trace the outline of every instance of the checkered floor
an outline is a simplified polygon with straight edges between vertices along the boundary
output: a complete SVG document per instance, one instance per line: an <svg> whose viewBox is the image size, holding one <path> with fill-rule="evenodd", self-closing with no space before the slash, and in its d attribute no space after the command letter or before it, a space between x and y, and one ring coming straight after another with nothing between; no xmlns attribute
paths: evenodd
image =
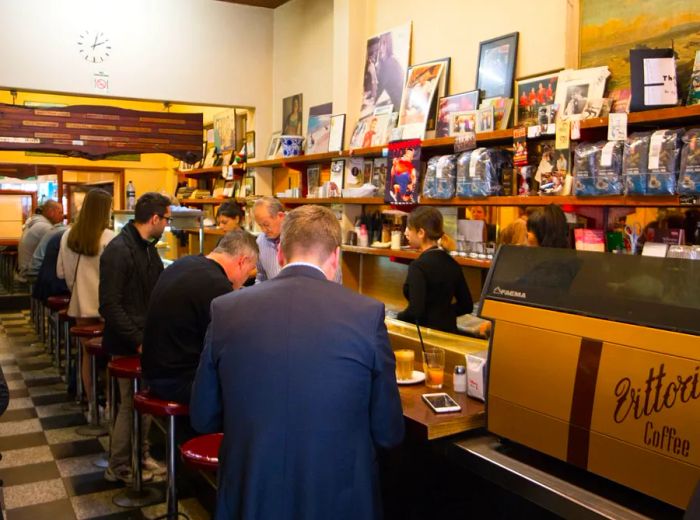
<svg viewBox="0 0 700 520"><path fill-rule="evenodd" d="M104 471L93 465L93 461L105 452L109 437L91 438L75 434L76 426L87 423L85 414L66 409L65 403L69 401L65 386L31 326L26 312L0 315L0 362L10 390L10 403L8 409L0 418L0 478L4 483L0 491L3 511L7 520L76 519L131 519L154 518L165 513L164 503L137 510L127 510L112 504L112 497L123 489L123 484L110 483L103 478ZM180 492L180 510L192 519L208 519L209 515L192 493Z"/></svg>

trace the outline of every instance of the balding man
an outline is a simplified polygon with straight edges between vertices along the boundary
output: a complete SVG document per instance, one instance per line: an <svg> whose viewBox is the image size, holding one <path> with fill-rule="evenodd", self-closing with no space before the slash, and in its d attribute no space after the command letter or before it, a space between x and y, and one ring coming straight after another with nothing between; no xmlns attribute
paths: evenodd
<svg viewBox="0 0 700 520"><path fill-rule="evenodd" d="M331 282L339 268L341 228L333 212L321 206L306 205L287 213L282 224L279 257L284 267L275 279L216 298L212 303L210 323L194 384L190 408L191 425L200 432L223 432L215 519L302 518L309 520L373 519L382 516L375 449L394 447L402 441L405 426L395 374L395 359L389 343L382 303Z"/></svg>
<svg viewBox="0 0 700 520"><path fill-rule="evenodd" d="M257 267L256 283L271 279L277 276L281 269L278 259L278 255L281 230L286 213L282 204L279 200L273 197L263 197L255 201L253 211L255 220L262 232L257 238L257 242L259 250L259 256ZM339 268L333 280L342 284L342 272Z"/></svg>
<svg viewBox="0 0 700 520"><path fill-rule="evenodd" d="M24 282L26 280L27 272L30 266L33 255L43 237L51 230L61 225L63 218L63 208L59 203L53 200L47 200L43 205L41 209L41 214L32 218L30 223L25 227L18 246L18 259L16 280Z"/></svg>

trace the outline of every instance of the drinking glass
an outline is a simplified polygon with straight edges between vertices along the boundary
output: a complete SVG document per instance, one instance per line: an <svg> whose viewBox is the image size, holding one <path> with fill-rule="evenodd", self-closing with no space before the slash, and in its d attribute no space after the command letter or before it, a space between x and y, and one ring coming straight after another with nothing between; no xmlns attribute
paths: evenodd
<svg viewBox="0 0 700 520"><path fill-rule="evenodd" d="M414 351L409 349L401 349L395 351L396 365L396 376L397 380L410 380L413 374L414 360Z"/></svg>
<svg viewBox="0 0 700 520"><path fill-rule="evenodd" d="M438 389L442 388L444 378L445 356L444 350L436 347L429 347L425 349L424 356L424 366L426 379L425 383L428 388Z"/></svg>

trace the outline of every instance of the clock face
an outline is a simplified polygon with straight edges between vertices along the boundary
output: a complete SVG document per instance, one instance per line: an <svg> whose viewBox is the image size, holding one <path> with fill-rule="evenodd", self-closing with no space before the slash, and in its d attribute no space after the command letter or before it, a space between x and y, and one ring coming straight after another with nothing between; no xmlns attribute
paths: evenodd
<svg viewBox="0 0 700 520"><path fill-rule="evenodd" d="M109 38L101 31L96 31L86 30L81 33L77 43L80 54L84 60L90 63L102 63L111 55L111 44Z"/></svg>

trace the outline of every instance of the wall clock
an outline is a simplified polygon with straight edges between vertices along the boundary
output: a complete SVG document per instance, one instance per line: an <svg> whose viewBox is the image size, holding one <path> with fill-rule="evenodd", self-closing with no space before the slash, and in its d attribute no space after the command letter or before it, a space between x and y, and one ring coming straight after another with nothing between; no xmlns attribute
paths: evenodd
<svg viewBox="0 0 700 520"><path fill-rule="evenodd" d="M84 30L77 41L80 54L84 60L90 63L102 63L111 55L111 42L104 32L100 31Z"/></svg>

